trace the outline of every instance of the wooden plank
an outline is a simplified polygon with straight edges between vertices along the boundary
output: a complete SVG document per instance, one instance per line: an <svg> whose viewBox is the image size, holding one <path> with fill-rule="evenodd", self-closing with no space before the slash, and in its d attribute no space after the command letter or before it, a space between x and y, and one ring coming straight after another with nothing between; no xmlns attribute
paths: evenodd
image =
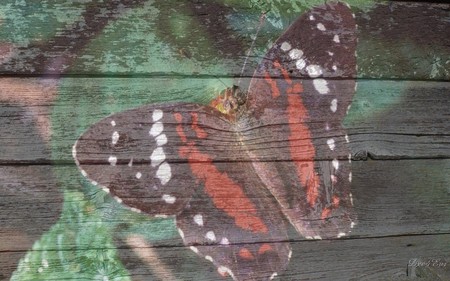
<svg viewBox="0 0 450 281"><path fill-rule="evenodd" d="M182 280L189 280L198 274L209 276L201 280L215 280L216 274L214 267L183 248L173 224L150 219L122 208L111 198L96 187L88 186L75 166L56 166L44 165L22 166L1 166L2 184L0 203L0 220L2 224L0 231L0 271L5 277L15 268L19 258L23 257L34 241L54 223L62 207L60 181L68 193L76 190L84 191L84 195L77 191L75 196L66 196L63 215L36 250L37 255L47 255L49 265L63 266L60 261L52 261L63 255L68 262L64 266L83 264L82 257L91 252L92 248L105 247L108 235L114 235L121 259L131 272L134 279L153 277L147 263L156 259L166 266L158 267L159 275L171 274ZM349 239L342 240L314 241L305 240L291 229L290 239L294 252L290 267L279 280L313 279L330 279L338 273L347 279L354 278L365 280L401 280L405 273L410 259L419 258L444 258L449 256L449 240L450 224L447 218L450 208L448 201L448 187L450 183L450 160L427 160L418 160L353 162L353 186L352 190L358 222ZM84 231L93 227L99 237L91 237ZM33 264L34 270L47 269L40 262ZM110 231L100 231L102 224ZM51 269L61 274L62 268ZM156 232L160 232L160 238L155 238ZM139 261L138 256L148 262ZM58 251L66 252L58 255ZM153 253L154 257L147 257Z"/></svg>
<svg viewBox="0 0 450 281"><path fill-rule="evenodd" d="M290 241L293 253L288 269L280 274L275 280L334 280L338 278L342 280L389 280L393 281L410 280L419 276L407 276L408 264L413 264L416 259L440 261L434 266L427 266L432 270L440 270L441 279L431 278L418 279L430 281L448 280L449 274L449 264L448 257L450 253L447 246L450 241L450 234L428 235L391 237L337 240L329 241ZM147 280L218 280L219 276L212 264L206 260L198 258L195 254L186 248L174 247L155 248L142 237L130 236L128 240L130 244L125 248L121 248L119 254L123 263L127 265L131 278L136 281ZM57 255L47 255L44 262L48 267L28 261L29 271L34 271L35 278L48 272L59 272L64 275L64 269ZM110 269L103 272L110 278L120 276L120 274ZM425 266L416 266L416 271L423 271L429 269ZM70 249L63 249L61 255L70 256ZM82 254L77 259L82 262ZM86 271L80 274L85 277ZM159 266L154 265L155 260Z"/></svg>
<svg viewBox="0 0 450 281"><path fill-rule="evenodd" d="M426 278L419 280L447 280L450 274L448 257L450 253L447 245L450 240L450 235L438 235L424 236L413 236L392 237L323 241L315 241L310 243L303 241L290 241L293 255L287 270L279 275L275 280L337 280L389 280L394 281L411 280L411 275L407 276L407 270L408 264L413 264L416 259L438 261L434 267L428 266L432 270L439 270L442 279ZM217 280L218 275L208 261L195 261L196 256L179 248L165 249L159 249L151 248L151 244L140 241L140 247L120 249L121 260L130 265L130 273L134 280L193 280L197 278L204 280ZM148 257L154 254L158 256L160 263L164 264L165 270L161 271L161 267L155 268L148 262ZM429 269L425 266L416 266L417 271Z"/></svg>
<svg viewBox="0 0 450 281"><path fill-rule="evenodd" d="M42 80L31 78L8 78L0 80L1 104L0 117L0 161L4 163L21 162L46 162L53 160L73 163L71 149L75 141L87 127L112 113L146 104L179 101L188 102L207 103L217 95L224 86L217 79L201 79L89 78L68 78L60 80L59 89L54 88L58 80ZM445 82L395 81L379 81L363 80L358 82L358 89L353 101L352 107L344 123L350 138L350 146L354 159L366 159L370 157L376 159L445 158L450 157L450 124L448 118L450 83ZM257 128L252 129L254 133L249 149L268 149L264 160L282 160L279 155L272 155L270 147L282 147L288 144L287 139L283 139L287 124L273 124L273 141L268 143L266 138L258 135ZM217 131L214 138L203 144L213 150L219 145L224 152L222 160L219 154L217 160L236 161L243 158L246 154L236 152L232 140L221 132ZM52 151L46 143L49 139L52 134Z"/></svg>
<svg viewBox="0 0 450 281"><path fill-rule="evenodd" d="M201 5L176 0L153 3L142 1L121 1L105 2L87 1L54 5L37 4L32 6L7 5L3 8L5 17L2 21L4 32L1 36L3 56L0 73L11 75L42 75L67 73L89 75L148 75L223 76L234 77L240 75L244 60L256 31L261 13L268 10L266 27L259 35L256 42L255 55L250 57L244 76L250 76L267 48L267 42L273 42L301 11L311 7L299 6L275 6L273 10L257 6L250 7L235 3L233 7L219 1L206 2ZM449 77L448 47L450 43L448 37L449 25L448 21L449 5L411 2L374 4L367 0L367 3L353 3L359 28L358 61L360 78L379 78L424 79L443 80ZM24 16L30 13L36 14L31 18ZM276 22L282 26L271 26ZM73 11L68 16L66 10Z"/></svg>
<svg viewBox="0 0 450 281"><path fill-rule="evenodd" d="M450 223L446 218L450 208L447 195L450 178L450 160L446 159L418 160L358 161L352 163L353 177L352 186L355 208L358 214L358 227L354 229L352 236L359 237L373 237L391 235L437 233L447 233L450 229ZM87 184L75 165L67 166L34 165L30 166L2 166L3 186L1 190L3 195L0 199L2 206L2 220L6 222L17 223L19 229L26 228L34 221L51 219L58 215L61 203L61 191L55 178L61 179L64 188L80 189ZM88 185L87 196L98 196L99 188ZM123 216L124 222L131 219L127 216ZM42 210L37 203L42 201ZM33 211L35 206L40 211Z"/></svg>
<svg viewBox="0 0 450 281"><path fill-rule="evenodd" d="M0 167L0 270L0 280L7 280L16 267L19 261L32 246L50 227L56 223L61 213L63 202L62 193L54 175L52 168L48 166L36 166L28 167L20 166L16 167L12 166Z"/></svg>

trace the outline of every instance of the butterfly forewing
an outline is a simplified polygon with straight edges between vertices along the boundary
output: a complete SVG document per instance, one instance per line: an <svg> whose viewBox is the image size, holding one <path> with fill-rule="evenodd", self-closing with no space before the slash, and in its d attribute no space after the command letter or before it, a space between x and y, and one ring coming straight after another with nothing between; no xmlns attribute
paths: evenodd
<svg viewBox="0 0 450 281"><path fill-rule="evenodd" d="M73 153L82 174L94 184L100 186L112 194L117 200L138 211L142 211L151 215L173 215L179 213L191 198L192 193L196 186L197 179L192 175L188 162L188 157L179 156L187 142L205 150L212 150L217 142L212 138L205 139L207 134L214 135L219 138L230 138L230 128L228 122L222 119L221 113L209 107L191 104L181 104L149 105L111 115L92 126L79 138L73 148ZM210 126L205 125L201 128L197 126L198 119L206 120ZM183 126L190 129L181 133L177 128ZM195 155L189 155L191 161L202 161L202 159L195 159ZM233 156L232 149L227 155ZM231 138L230 147L234 144ZM216 157L220 157L220 152L216 154Z"/></svg>
<svg viewBox="0 0 450 281"><path fill-rule="evenodd" d="M294 22L275 43L258 67L250 84L248 102L251 127L241 134L248 149L257 173L281 205L284 213L300 233L308 238L340 237L346 234L354 224L350 188L351 176L349 152L347 145L349 139L341 125L349 106L355 89L356 61L356 25L351 10L343 3L330 3L307 12ZM270 151L259 149L263 143L272 143ZM275 160L292 160L278 163L267 162ZM277 133L273 133L275 126Z"/></svg>

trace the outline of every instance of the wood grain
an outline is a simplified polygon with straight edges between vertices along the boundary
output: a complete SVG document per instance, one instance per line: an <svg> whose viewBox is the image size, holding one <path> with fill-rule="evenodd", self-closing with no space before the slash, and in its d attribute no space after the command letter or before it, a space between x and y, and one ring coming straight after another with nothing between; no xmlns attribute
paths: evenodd
<svg viewBox="0 0 450 281"><path fill-rule="evenodd" d="M450 166L449 160L435 160L359 161L352 165L354 177L352 189L358 219L358 223L347 240L313 242L305 240L292 231L290 243L294 249L294 259L288 271L284 273L285 280L330 278L337 272L359 279L372 280L404 274L409 259L417 257L448 257L448 248L450 225L447 219L450 208L448 201L448 193ZM32 166L1 167L0 171L8 181L4 183L2 198L9 198L9 204L2 203L2 220L11 226L0 231L3 238L1 256L4 257L6 268L13 268L15 262L8 254L17 255L23 254L29 247L28 243L17 244L24 231L30 233L28 239L33 240L39 236L42 226L54 221L61 203L61 196L56 183L47 176L50 172L60 178L64 174L66 187L78 187L82 179L75 166L36 165ZM186 269L184 263L194 262L189 260L184 260L184 256L195 257L185 250L179 237L168 238L156 241L142 239L148 243L142 248L154 248L158 255L162 255L161 262L166 263L166 267L178 266ZM118 237L122 237L116 244L119 248L136 246L125 241L136 241L136 234L130 228L136 221L133 217L122 216L116 229ZM89 245L65 243L63 247L63 251L75 251L75 249L89 249ZM132 249L120 250L120 255L125 255L125 264L134 254ZM100 189L90 186L83 200L97 193ZM21 190L9 175L29 175L20 177ZM108 208L110 199L102 202L97 208ZM144 269L132 264L131 268L140 272ZM42 198L42 207L36 203L36 198ZM89 226L87 221L80 223L78 227ZM209 270L213 268L207 261L204 266ZM136 252L138 256L148 256L143 252ZM33 200L34 209L30 209L30 200ZM177 269L173 268L172 274L177 274ZM175 258L177 262L167 262ZM189 271L184 274L195 274Z"/></svg>
<svg viewBox="0 0 450 281"><path fill-rule="evenodd" d="M168 83L183 83L183 79L177 82L167 78L155 78L149 79L133 78L65 78L60 89L58 101L49 102L45 88L18 90L14 93L25 101L33 99L25 108L13 102L5 103L1 106L0 123L3 132L0 137L2 143L0 161L4 163L54 161L72 162L71 148L83 129L90 125L87 121L94 123L109 115L119 108L131 108L163 99L192 100L196 102L204 103L208 101L208 97L214 95L214 89L204 86L217 80L208 79L194 80L197 84L186 88L183 92L165 92L164 86ZM412 81L402 82L380 81L376 82L363 80L358 82L359 87L351 109L344 124L351 140L351 148L354 160L363 160L368 158L383 159L447 158L450 154L450 125L448 117L450 82L428 82ZM232 152L233 146L228 137L220 137L220 131L207 145L213 149L219 145L225 152L225 159L216 159L222 161L232 160L237 162L240 156ZM270 146L283 146L288 145L287 139L280 139L275 143L266 143L263 136L258 136L255 129L255 138L249 149L268 149L265 161L283 160L270 155ZM46 130L54 132L52 157L48 148L37 145L41 132ZM29 129L41 119L53 120L51 128L43 126L38 132ZM40 84L44 82L33 78L19 78L14 83ZM282 136L281 132L287 124L273 124L275 134ZM1 84L0 93L9 88L9 83ZM106 99L106 103L96 106L101 99ZM47 81L46 84L56 84L56 81ZM162 85L160 89L150 85ZM133 93L131 99L129 95L122 93Z"/></svg>
<svg viewBox="0 0 450 281"><path fill-rule="evenodd" d="M245 90L253 71L271 44L297 16L282 7L278 16L270 13L256 39L245 69L241 70L265 7L219 1L197 1L87 0L21 5L19 0L0 8L0 280L9 280L15 270L19 277L27 271L46 280L93 279L92 272L109 273L109 279L132 280L217 280L219 276L211 262L199 258L183 244L172 219L157 219L132 212L83 178L74 163L71 153L72 145L86 128L110 114L152 103L192 102L206 104L241 77L240 87ZM358 27L357 72L357 90L343 125L347 128L352 156L352 192L358 221L350 236L344 239L319 241L304 240L290 227L288 240L294 252L289 268L275 280L450 280L450 203L450 118L449 114L450 72L450 5L446 3L423 3L419 1L352 5ZM226 162L248 161L224 132L219 132L205 144L205 149L222 149L215 161ZM282 137L269 143L264 135L254 134L248 149L268 151L261 161L291 161L271 153L271 148L287 146L289 141ZM288 124L268 124L281 137ZM426 265L431 260L438 260L440 265ZM426 263L414 266L416 260Z"/></svg>
<svg viewBox="0 0 450 281"><path fill-rule="evenodd" d="M33 12L55 22L55 34L48 35L47 26L30 26L39 34L43 33L51 37L43 43L41 37L29 39L24 42L4 42L10 58L0 64L0 73L11 75L56 75L69 73L73 75L101 75L149 76L158 75L235 77L240 75L246 53L252 42L248 29L256 31L262 11L257 5L251 9L243 4L237 11L215 2L206 2L199 6L189 2L167 1L155 4L129 0L108 3L89 1L83 6L77 7L79 15L62 20L56 15L64 14L67 7L57 5ZM358 78L430 80L445 80L449 77L448 47L450 43L448 36L442 36L449 33L448 16L449 4L409 3L398 2L375 5L369 10L361 10L356 13L356 21L359 27L358 36ZM282 29L274 31L274 27L267 24L267 31L259 34L256 47L263 49L277 38L288 25L286 20ZM264 51L250 57L244 76L251 77ZM6 18L2 24L8 29L28 24L20 18ZM230 17L238 17L246 14L252 21L245 25L240 22L230 26ZM20 7L19 12L26 15L37 7ZM216 61L221 67L211 66L211 61ZM154 50L150 45L158 45ZM96 40L97 35L103 39ZM179 16L171 19L174 14Z"/></svg>

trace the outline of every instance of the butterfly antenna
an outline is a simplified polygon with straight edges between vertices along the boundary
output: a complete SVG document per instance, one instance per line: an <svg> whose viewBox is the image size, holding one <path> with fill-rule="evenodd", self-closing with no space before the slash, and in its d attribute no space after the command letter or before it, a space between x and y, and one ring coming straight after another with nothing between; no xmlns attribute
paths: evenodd
<svg viewBox="0 0 450 281"><path fill-rule="evenodd" d="M250 56L253 50L255 43L255 42L264 23L266 18L266 12L263 12L259 19L259 23L253 40L252 41L249 49L247 53L244 61L243 66L240 73L239 78L237 82L237 86L241 84L241 80L243 76L245 70Z"/></svg>

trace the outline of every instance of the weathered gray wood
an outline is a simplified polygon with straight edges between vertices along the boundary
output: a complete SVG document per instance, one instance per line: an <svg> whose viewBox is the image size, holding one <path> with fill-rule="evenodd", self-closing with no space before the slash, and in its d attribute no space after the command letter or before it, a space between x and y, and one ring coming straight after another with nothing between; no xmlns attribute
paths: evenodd
<svg viewBox="0 0 450 281"><path fill-rule="evenodd" d="M19 4L1 6L0 70L0 280L7 280L28 251L42 257L34 271L38 273L50 269L63 272L90 266L83 258L91 250L105 251L115 247L96 236L84 241L82 231L96 224L109 225L121 260L134 280L218 280L218 274L210 262L199 258L183 246L174 226L169 229L158 229L165 237L151 241L134 227L144 224L160 226L156 221L143 215L139 217L87 182L74 165L70 150L77 137L90 125L111 113L150 103L177 101L207 103L225 87L215 76L221 77L231 87L231 78L239 75L263 8L242 6L228 7L214 0L200 5L198 1L159 1L125 0L103 1L89 0L70 3L23 5ZM349 238L323 241L307 241L290 229L289 241L294 251L289 268L277 280L415 280L450 280L450 229L448 196L450 183L449 61L450 51L450 8L449 4L407 3L390 3L375 4L364 10L354 9L358 26L358 78L358 89L344 124L348 131L353 159L352 166L353 175L352 192L358 221ZM268 23L255 40L255 48L243 75L250 77L265 51L288 25L276 30L267 30ZM204 144L213 151L219 147L222 151L216 161L248 161L246 154L236 148L222 132ZM247 148L267 150L265 161L290 161L272 153L272 147L287 146L287 138L268 143L263 135L256 134ZM416 259L422 261L439 260L441 266L413 266ZM29 250L39 238L48 239L43 250ZM237 15L251 20L249 24L232 24L230 18ZM77 77L56 79L25 78L51 75L77 75ZM275 133L281 136L286 124L273 124ZM63 201L63 195L75 190L79 196ZM55 254L44 262L47 250ZM81 202L82 210L69 208ZM69 259L76 267L66 269ZM78 76L96 76L100 78L82 78ZM99 238L101 242L91 243L93 238Z"/></svg>
<svg viewBox="0 0 450 281"><path fill-rule="evenodd" d="M449 160L404 160L402 161L367 161L353 162L353 194L358 222L351 235L351 239L340 242L319 242L296 243L304 239L292 232L291 237L295 255L285 280L300 278L323 278L330 279L336 271L358 279L375 280L404 274L408 260L417 257L448 257L448 235L443 235L450 232L448 193L450 166ZM17 262L48 227L55 222L62 204L61 193L51 174L64 179L65 188L79 188L83 178L74 166L11 166L1 167L2 185L0 200L1 219L0 238L1 273L6 277L15 269ZM216 276L215 270L209 263L198 260L188 250L180 249L182 241L178 239L169 238L155 243L157 254L156 258L162 263L167 263L166 268L181 279L204 268L212 276ZM148 269L129 256L134 252L143 250L138 249L121 251L121 257L134 275L143 273L144 280L149 277ZM111 218L117 225L135 225L140 223L127 216ZM90 246L71 244L70 239L62 246L68 251L82 251ZM117 228L117 235L131 239L135 234ZM171 268L171 265L180 266L188 270L177 276L179 270ZM112 208L107 201L100 208ZM91 187L91 194L97 193L96 188ZM387 236L405 236L401 237L381 239ZM213 280L217 277L211 277L204 280ZM77 227L83 229L83 222ZM305 261L305 253L310 261ZM356 263L351 267L349 263ZM428 236L415 236L425 234Z"/></svg>
<svg viewBox="0 0 450 281"><path fill-rule="evenodd" d="M39 162L53 160L73 163L71 148L75 141L85 129L113 112L156 102L190 101L206 103L217 95L223 85L215 79L175 80L168 78L155 79L131 78L66 78L61 81L58 100L47 94L54 90L57 80L21 79L4 79L0 79L0 91L3 95L0 113L0 143L0 161L4 163L23 162ZM450 124L448 118L450 83L444 82L425 82L415 81L403 82L358 80L358 91L353 101L352 107L344 123L348 131L352 153L355 159L365 159L369 157L380 159L430 158L446 158L450 156ZM214 149L221 147L224 157L215 159L222 161L239 160L246 155L234 149L233 141L222 132L217 131L215 137L205 144ZM267 149L266 160L282 160L279 155L272 155L270 148L288 145L288 141L282 137L275 142L267 143L267 137L258 135L255 127L255 134L249 149ZM287 129L286 124L273 124L273 133L283 137L282 131ZM52 136L53 155L50 157L50 148L41 142ZM175 128L170 129L175 135Z"/></svg>
<svg viewBox="0 0 450 281"><path fill-rule="evenodd" d="M386 236L448 233L450 229L448 195L448 186L450 186L450 159L440 159L430 160L422 159L418 160L361 161L352 163L353 174L352 189L355 210L358 215L358 223L350 235L355 238L362 237L381 237ZM2 213L0 213L2 222L12 225L9 229L14 232L27 231L34 238L41 233L41 225L47 225L57 217L62 203L60 190L54 177L63 177L66 189L80 189L81 184L85 181L74 165L68 166L40 165L26 166L1 166L2 184L0 201ZM91 194L95 194L101 189L92 186L88 188ZM131 217L123 216L123 223L132 223ZM11 241L6 241L4 245L16 245ZM298 235L292 239L302 239ZM37 224L36 229L30 226Z"/></svg>
<svg viewBox="0 0 450 281"><path fill-rule="evenodd" d="M441 273L442 279L435 279L427 278L422 280L445 280L449 277L448 262L449 248L444 246L449 242L450 236L446 235L388 237L326 241L303 242L299 241L290 243L293 251L293 255L288 269L274 280L397 280L412 280L406 275L408 263L413 262L416 258L425 257L424 260L435 259L443 261L446 265L441 267L448 272ZM194 262L195 255L190 253L182 253L181 249L176 248L169 250L159 251L162 263L166 263L164 272L153 269L149 263L145 266L131 267L131 274L135 280L176 280L169 277L185 280L192 280L199 276L204 280L217 280L218 276L214 269L208 261ZM121 249L121 259L131 265L139 264L139 255L142 259L142 253L136 255L136 251L128 249ZM144 244L139 250L144 252L149 245ZM423 267L418 267L418 270L423 270ZM179 258L185 256L184 260ZM195 263L193 267L188 266ZM141 261L141 265L146 262Z"/></svg>
<svg viewBox="0 0 450 281"><path fill-rule="evenodd" d="M239 76L247 52L258 25L258 14L262 13L261 7L250 9L244 5L235 10L215 2L204 2L201 6L194 3L166 1L155 3L140 1L125 1L121 7L119 1L100 3L86 1L86 4L77 6L78 16L64 20L57 16L68 8L63 5L38 9L34 6L15 7L18 15L30 13L29 9L46 19L31 26L38 35L44 34L49 37L43 44L40 37L14 42L5 42L6 58L0 66L0 73L12 75L20 74L27 75L57 74L66 73L92 75L116 74L121 75L153 75L157 74ZM359 26L358 62L359 78L448 79L450 65L448 60L450 40L447 35L450 29L448 4L411 3L380 4L356 13L356 21ZM275 40L287 26L290 18L281 18L286 25L274 32L261 32L256 42L256 47L262 49ZM15 25L27 29L26 17L8 17L3 24L13 32ZM250 25L236 24L230 26L230 16L247 15L251 21ZM250 58L245 75L250 77L264 51L260 50L261 54ZM55 22L51 28L58 32L49 32L48 22ZM279 17L270 14L272 21L279 21ZM180 15L176 21L172 19L172 15ZM184 36L179 36L180 28ZM152 45L157 45L157 49L152 49Z"/></svg>
<svg viewBox="0 0 450 281"><path fill-rule="evenodd" d="M430 268L430 270L440 270L442 279L428 278L411 280L424 280L429 281L448 280L449 274L448 268L450 251L448 247L450 240L450 234L442 234L440 235L427 235L388 237L323 241L291 241L293 255L287 270L279 275L275 280L389 280L393 281L410 280L415 277L407 276L408 264L413 263L415 259L430 260L440 260L442 265ZM128 248L120 248L120 258L127 266L134 281L149 280L200 280L218 280L220 277L211 263L205 260L201 260L187 248L179 247L173 247L155 248L142 237L130 236ZM48 259L49 268L40 267L42 271L48 270L63 271L63 268L54 268L60 266L59 260ZM426 266L418 266L415 271L422 271L427 270ZM152 263L156 259L160 265L156 267ZM5 266L13 266L7 262Z"/></svg>
<svg viewBox="0 0 450 281"><path fill-rule="evenodd" d="M58 219L60 215L63 203L62 192L55 178L52 167L48 166L2 166L0 169L0 280L5 280L13 271L16 267L18 262L32 246Z"/></svg>

